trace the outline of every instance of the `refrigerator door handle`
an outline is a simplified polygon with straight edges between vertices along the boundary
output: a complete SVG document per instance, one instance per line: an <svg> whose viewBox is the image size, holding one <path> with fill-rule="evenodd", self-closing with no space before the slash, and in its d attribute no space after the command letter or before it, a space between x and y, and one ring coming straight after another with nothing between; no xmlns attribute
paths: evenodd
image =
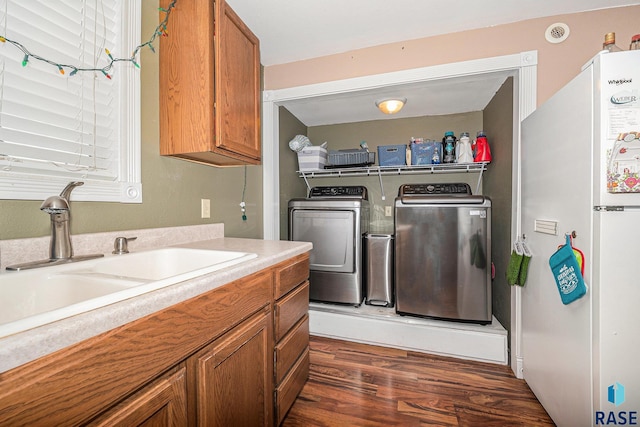
<svg viewBox="0 0 640 427"><path fill-rule="evenodd" d="M594 211L603 212L609 212L611 211L620 212L632 210L640 210L640 205L606 205L602 206L594 206Z"/></svg>

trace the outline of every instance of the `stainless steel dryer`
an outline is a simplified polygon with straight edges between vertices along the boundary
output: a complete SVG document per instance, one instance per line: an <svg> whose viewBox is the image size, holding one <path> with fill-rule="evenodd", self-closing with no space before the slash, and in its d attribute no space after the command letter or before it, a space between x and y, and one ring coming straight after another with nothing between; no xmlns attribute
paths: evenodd
<svg viewBox="0 0 640 427"><path fill-rule="evenodd" d="M486 196L473 196L467 183L447 184L406 184L401 186L395 202L395 261L396 311L400 314L421 316L485 324L492 321L491 296L491 201Z"/></svg>
<svg viewBox="0 0 640 427"><path fill-rule="evenodd" d="M363 235L368 232L369 222L369 205L366 187L360 186L332 186L311 188L308 199L290 199L288 206L288 227L290 240L311 242L313 246L310 256L310 300L322 302L347 304L359 306L364 299L363 276Z"/></svg>

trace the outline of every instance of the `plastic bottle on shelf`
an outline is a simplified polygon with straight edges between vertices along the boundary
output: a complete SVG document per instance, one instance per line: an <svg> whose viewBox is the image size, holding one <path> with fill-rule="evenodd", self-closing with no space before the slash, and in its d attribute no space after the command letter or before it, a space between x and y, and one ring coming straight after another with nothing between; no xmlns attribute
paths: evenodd
<svg viewBox="0 0 640 427"><path fill-rule="evenodd" d="M460 136L456 146L456 159L457 163L473 163L474 161L473 152L471 146L470 138L468 132L463 132Z"/></svg>
<svg viewBox="0 0 640 427"><path fill-rule="evenodd" d="M436 145L432 158L432 164L439 164L441 163L441 159L438 147Z"/></svg>
<svg viewBox="0 0 640 427"><path fill-rule="evenodd" d="M610 32L605 35L605 39L603 45L603 50L606 50L610 52L619 52L623 50L615 44L615 32Z"/></svg>
<svg viewBox="0 0 640 427"><path fill-rule="evenodd" d="M456 160L455 155L455 150L456 138L452 131L446 131L443 140L443 156L442 163L455 163Z"/></svg>
<svg viewBox="0 0 640 427"><path fill-rule="evenodd" d="M483 131L479 131L475 140L472 146L472 148L475 154L474 157L474 162L491 162L492 158L491 154L490 149L486 135Z"/></svg>
<svg viewBox="0 0 640 427"><path fill-rule="evenodd" d="M629 50L640 50L640 34L635 34L637 35L632 36Z"/></svg>

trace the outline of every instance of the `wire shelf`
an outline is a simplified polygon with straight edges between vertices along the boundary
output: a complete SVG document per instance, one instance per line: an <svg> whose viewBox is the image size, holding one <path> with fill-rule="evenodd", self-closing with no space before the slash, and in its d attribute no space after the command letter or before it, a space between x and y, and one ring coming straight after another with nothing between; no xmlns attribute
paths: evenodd
<svg viewBox="0 0 640 427"><path fill-rule="evenodd" d="M317 177L341 177L364 176L397 175L422 174L451 173L476 172L481 172L486 171L488 163L484 162L477 163L457 164L442 164L394 166L376 166L348 168L328 169L313 171L297 171L298 175L306 179Z"/></svg>

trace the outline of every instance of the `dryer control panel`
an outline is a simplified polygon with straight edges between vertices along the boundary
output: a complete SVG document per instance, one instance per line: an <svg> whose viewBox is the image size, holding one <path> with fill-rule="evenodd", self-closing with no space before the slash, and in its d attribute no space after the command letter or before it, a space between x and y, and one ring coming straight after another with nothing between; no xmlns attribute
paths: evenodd
<svg viewBox="0 0 640 427"><path fill-rule="evenodd" d="M325 198L329 197L354 198L368 200L367 188L363 186L325 186L321 187L313 187L309 193L309 198Z"/></svg>
<svg viewBox="0 0 640 427"><path fill-rule="evenodd" d="M436 195L470 195L472 194L470 186L465 183L434 183L432 184L404 184L399 189L398 197L417 195L415 196Z"/></svg>

